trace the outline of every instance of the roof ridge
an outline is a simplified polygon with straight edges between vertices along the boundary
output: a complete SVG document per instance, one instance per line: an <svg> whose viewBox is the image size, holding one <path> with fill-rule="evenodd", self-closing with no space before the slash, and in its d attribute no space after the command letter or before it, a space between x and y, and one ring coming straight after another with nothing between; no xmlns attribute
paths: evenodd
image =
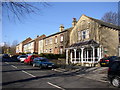
<svg viewBox="0 0 120 90"><path fill-rule="evenodd" d="M91 17L85 15L83 15L95 21L96 22L101 24L104 24L105 26L112 27L112 28L120 29L120 26L119 25L116 25L112 23L106 22L102 20ZM106 25L107 23L108 25ZM110 25L110 26L109 26ZM112 25L112 26L111 25Z"/></svg>
<svg viewBox="0 0 120 90"><path fill-rule="evenodd" d="M67 28L60 32L57 32L49 35L45 37L44 38L44 39L52 36L60 33L64 32L73 28L74 27L69 27L71 28Z"/></svg>

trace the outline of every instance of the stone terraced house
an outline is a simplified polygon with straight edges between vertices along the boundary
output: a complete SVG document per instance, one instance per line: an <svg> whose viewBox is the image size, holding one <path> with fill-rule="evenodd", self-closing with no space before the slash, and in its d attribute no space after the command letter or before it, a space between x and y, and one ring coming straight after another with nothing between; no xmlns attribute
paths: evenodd
<svg viewBox="0 0 120 90"><path fill-rule="evenodd" d="M117 26L109 23L103 22L103 21L92 18L85 15L82 15L72 30L70 34L70 45L67 49L66 47L66 64L73 63L78 63L82 65L89 66L94 65L99 62L100 59L105 56L116 56L120 53L118 52L119 44L119 32L120 28Z"/></svg>
<svg viewBox="0 0 120 90"><path fill-rule="evenodd" d="M82 15L77 22L75 17L74 19L73 17L72 26L72 27L66 29L65 30L63 25L60 25L59 30L60 28L60 31L56 33L52 34L48 36L42 35L40 39L39 35L36 39L32 40L28 40L28 42L24 44L22 44L24 47L24 52L28 52L30 51L31 53L36 52L38 52L38 54L43 53L63 54L66 54L66 64L70 64L70 63L83 65L84 66L93 66L98 63L101 58L105 56L120 56L120 44L119 46L120 38L120 31L119 33L120 27L100 20L89 17L85 15ZM19 45L16 46L16 51L18 51L19 46L21 47L20 43Z"/></svg>
<svg viewBox="0 0 120 90"><path fill-rule="evenodd" d="M44 48L43 52L46 53L61 54L65 53L65 48L67 48L69 44L69 40L70 42L69 38L70 32L72 29L72 27L64 30L64 26L62 25L61 24L59 30L60 28L60 32L58 32L54 34L48 36L43 39L43 46L44 44L43 48Z"/></svg>

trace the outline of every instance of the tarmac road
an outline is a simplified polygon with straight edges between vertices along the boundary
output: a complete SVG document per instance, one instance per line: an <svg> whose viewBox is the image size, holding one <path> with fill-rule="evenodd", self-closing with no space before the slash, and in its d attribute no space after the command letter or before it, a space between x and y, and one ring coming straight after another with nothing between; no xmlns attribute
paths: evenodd
<svg viewBox="0 0 120 90"><path fill-rule="evenodd" d="M52 88L65 90L67 88L114 88L107 82L102 82L95 80L94 80L87 78L81 76L80 73L75 73L77 74L72 73L58 72L53 70L45 69L40 70L39 67L33 67L30 65L26 65L22 63L18 62L2 62L2 88L50 88L48 89Z"/></svg>

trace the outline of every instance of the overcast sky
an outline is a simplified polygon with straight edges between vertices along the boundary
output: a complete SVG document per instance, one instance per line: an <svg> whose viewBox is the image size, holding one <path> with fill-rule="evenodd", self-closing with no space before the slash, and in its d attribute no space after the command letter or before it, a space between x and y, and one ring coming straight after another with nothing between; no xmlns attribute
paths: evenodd
<svg viewBox="0 0 120 90"><path fill-rule="evenodd" d="M92 17L97 19L101 19L101 18L105 13L110 11L117 12L118 8L118 3L116 2L81 2L52 2L48 4L52 5L48 7L42 7L42 10L40 11L40 15L31 14L24 18L23 16L22 21L23 22L15 21L17 22L9 21L5 14L7 12L3 12L2 22L2 26L3 34L2 32L3 41L1 42L7 42L11 43L15 40L18 40L16 41L20 42L24 40L28 37L31 37L32 39L36 38L37 35L41 35L43 34L47 35L47 36L57 32L59 32L59 28L60 24L63 24L65 28L68 28L72 26L72 18L76 18L78 20L81 16L83 14L88 15L86 16ZM38 7L40 7L39 4L30 2Z"/></svg>

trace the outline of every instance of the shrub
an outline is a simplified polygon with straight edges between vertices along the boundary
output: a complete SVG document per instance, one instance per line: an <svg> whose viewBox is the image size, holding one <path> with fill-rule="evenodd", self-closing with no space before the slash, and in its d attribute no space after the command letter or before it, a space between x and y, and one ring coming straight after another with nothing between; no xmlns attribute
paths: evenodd
<svg viewBox="0 0 120 90"><path fill-rule="evenodd" d="M64 54L60 54L59 58L65 58L67 56Z"/></svg>
<svg viewBox="0 0 120 90"><path fill-rule="evenodd" d="M65 54L58 54L46 53L42 53L38 55L41 57L45 57L49 59L56 59L61 58L65 58Z"/></svg>
<svg viewBox="0 0 120 90"><path fill-rule="evenodd" d="M31 52L26 52L26 54L31 54Z"/></svg>

